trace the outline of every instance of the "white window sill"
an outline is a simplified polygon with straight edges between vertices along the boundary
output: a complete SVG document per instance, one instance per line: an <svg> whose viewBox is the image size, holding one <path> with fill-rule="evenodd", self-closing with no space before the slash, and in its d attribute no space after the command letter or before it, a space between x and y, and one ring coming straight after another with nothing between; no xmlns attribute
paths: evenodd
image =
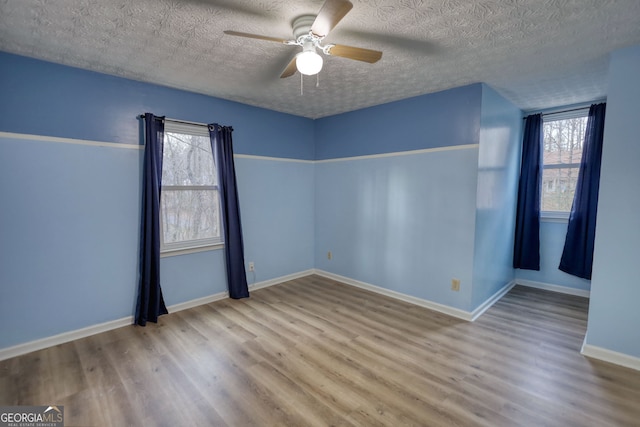
<svg viewBox="0 0 640 427"><path fill-rule="evenodd" d="M224 243L218 243L216 244L203 246L180 249L174 249L162 251L160 255L161 258L169 257L201 252L217 250L224 248Z"/></svg>
<svg viewBox="0 0 640 427"><path fill-rule="evenodd" d="M567 223L569 218L569 212L557 212L543 211L540 218L541 222L562 223Z"/></svg>

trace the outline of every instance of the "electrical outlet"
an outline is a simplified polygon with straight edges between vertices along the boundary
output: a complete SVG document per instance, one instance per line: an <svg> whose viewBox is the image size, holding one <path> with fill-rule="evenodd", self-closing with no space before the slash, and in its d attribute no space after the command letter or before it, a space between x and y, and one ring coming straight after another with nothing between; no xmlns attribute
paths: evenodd
<svg viewBox="0 0 640 427"><path fill-rule="evenodd" d="M254 262L249 262L249 271L252 272L255 270Z"/></svg>
<svg viewBox="0 0 640 427"><path fill-rule="evenodd" d="M451 283L451 290L456 291L460 291L460 280L456 278L452 278Z"/></svg>
<svg viewBox="0 0 640 427"><path fill-rule="evenodd" d="M327 259L330 260L332 259L332 253L333 252L329 251L327 253Z"/></svg>

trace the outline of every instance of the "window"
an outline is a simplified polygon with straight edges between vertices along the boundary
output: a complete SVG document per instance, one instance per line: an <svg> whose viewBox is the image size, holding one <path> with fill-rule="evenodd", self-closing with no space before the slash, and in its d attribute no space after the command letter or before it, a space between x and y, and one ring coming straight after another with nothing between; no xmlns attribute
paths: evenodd
<svg viewBox="0 0 640 427"><path fill-rule="evenodd" d="M168 252L178 250L201 248L222 243L220 217L220 207L218 181L207 127L166 121L165 125L163 155L161 206L161 252Z"/></svg>
<svg viewBox="0 0 640 427"><path fill-rule="evenodd" d="M541 197L541 209L545 216L562 216L567 217L572 205L579 172L587 120L588 109L575 111L569 115L565 113L562 117L552 115L544 118L543 129L543 163Z"/></svg>

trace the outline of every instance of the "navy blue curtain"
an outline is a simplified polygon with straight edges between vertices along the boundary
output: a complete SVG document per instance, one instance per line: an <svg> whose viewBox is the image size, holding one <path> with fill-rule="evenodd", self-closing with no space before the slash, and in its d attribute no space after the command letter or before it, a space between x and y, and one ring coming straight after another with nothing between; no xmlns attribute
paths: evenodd
<svg viewBox="0 0 640 427"><path fill-rule="evenodd" d="M242 231L233 155L232 136L233 128L210 123L209 130L212 147L218 172L222 215L225 241L225 256L229 296L235 299L249 297L249 294L244 263L244 255Z"/></svg>
<svg viewBox="0 0 640 427"><path fill-rule="evenodd" d="M593 258L599 185L606 106L605 102L600 104L594 104L590 107L579 173L564 246L559 269L567 273L586 279L591 279Z"/></svg>
<svg viewBox="0 0 640 427"><path fill-rule="evenodd" d="M521 168L518 190L518 196L514 244L513 263L514 268L534 270L540 270L539 238L540 220L540 202L542 159L542 114L537 114L526 117Z"/></svg>
<svg viewBox="0 0 640 427"><path fill-rule="evenodd" d="M140 241L140 258L139 293L136 308L136 323L144 327L147 321L156 322L159 315L168 313L164 302L160 285L160 229L159 220L163 149L164 117L156 117L149 113L145 113L145 144L143 174L141 234Z"/></svg>

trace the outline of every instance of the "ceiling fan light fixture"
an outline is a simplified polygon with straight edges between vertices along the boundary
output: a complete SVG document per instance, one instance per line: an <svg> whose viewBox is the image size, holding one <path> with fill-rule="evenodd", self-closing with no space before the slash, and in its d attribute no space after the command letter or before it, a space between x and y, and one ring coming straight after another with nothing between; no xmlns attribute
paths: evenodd
<svg viewBox="0 0 640 427"><path fill-rule="evenodd" d="M323 64L323 60L321 56L314 50L306 50L296 55L296 66L298 70L301 74L308 75L313 75L317 74L321 71Z"/></svg>
<svg viewBox="0 0 640 427"><path fill-rule="evenodd" d="M318 49L325 55L341 57L373 64L382 58L382 52L373 50L343 45L331 44L323 44L330 31L340 22L353 7L351 0L325 0L317 15L299 15L292 23L294 40L290 40L274 37L228 30L223 31L228 35L275 42L289 46L297 46L302 47L302 51L292 58L282 72L280 78L292 77L297 70L302 75L317 75L323 68L323 58L318 53Z"/></svg>

